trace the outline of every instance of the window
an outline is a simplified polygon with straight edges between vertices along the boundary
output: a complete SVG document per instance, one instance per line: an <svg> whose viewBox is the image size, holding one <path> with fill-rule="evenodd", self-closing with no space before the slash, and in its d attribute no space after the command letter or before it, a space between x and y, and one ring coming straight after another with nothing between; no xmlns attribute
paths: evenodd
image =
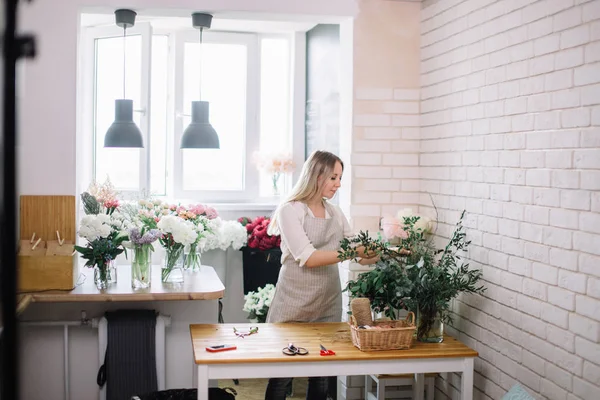
<svg viewBox="0 0 600 400"><path fill-rule="evenodd" d="M82 94L92 109L85 112L83 133L93 135L89 158L92 179L103 181L109 177L117 189L125 194L143 192L175 199L193 199L209 202L245 202L270 200L270 178L259 173L252 161L255 151L292 153L292 109L304 104L294 104L292 99L293 33L252 33L205 31L201 46L198 31L193 29L165 29L163 24L154 30L151 22L139 23L128 31L124 40L122 30L116 27L85 27L85 47L92 47L95 52L82 51L82 63L87 71L83 76L94 83L83 82ZM114 119L114 100L124 97L134 101L134 120L144 135L144 149L119 149L103 147L105 133ZM201 99L209 102L211 123L219 135L221 149L179 149L179 143L183 132L191 120L191 102ZM123 45L125 45L125 72L123 67ZM125 73L125 94L122 92Z"/></svg>

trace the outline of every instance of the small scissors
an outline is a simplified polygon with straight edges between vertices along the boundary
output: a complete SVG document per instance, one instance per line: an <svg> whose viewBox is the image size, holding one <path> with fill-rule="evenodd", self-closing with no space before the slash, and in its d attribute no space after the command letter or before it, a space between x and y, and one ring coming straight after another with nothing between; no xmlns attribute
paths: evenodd
<svg viewBox="0 0 600 400"><path fill-rule="evenodd" d="M326 349L323 345L320 345L321 350L320 351L320 355L322 356L326 356L335 355L336 353L332 350L330 350Z"/></svg>
<svg viewBox="0 0 600 400"><path fill-rule="evenodd" d="M308 354L308 350L306 348L293 346L293 343L289 343L288 346L282 349L283 354L291 356L300 355L306 355Z"/></svg>

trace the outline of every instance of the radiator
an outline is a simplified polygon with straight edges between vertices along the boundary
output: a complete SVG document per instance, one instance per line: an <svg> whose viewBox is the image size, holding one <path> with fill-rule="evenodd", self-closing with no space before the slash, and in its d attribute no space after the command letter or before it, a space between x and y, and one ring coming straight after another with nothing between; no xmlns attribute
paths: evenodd
<svg viewBox="0 0 600 400"><path fill-rule="evenodd" d="M158 390L164 390L166 385L166 378L165 345L166 341L165 334L165 328L170 326L171 321L170 317L161 315L157 316L155 336L156 348L156 358L157 378ZM108 323L105 317L93 321L93 325L97 323L98 332L99 364L99 368L101 367L104 361L107 345L107 331ZM106 400L106 384L100 389L99 396L99 400Z"/></svg>
<svg viewBox="0 0 600 400"><path fill-rule="evenodd" d="M87 326L98 329L99 369L102 365L104 361L107 344L107 328L108 324L105 317L99 318L95 318L90 320L86 318L85 312L82 312L82 316L81 320L75 321L24 321L19 324L26 326L63 326L64 366L64 400L70 400L69 352L69 338L68 331L70 326ZM158 315L156 325L156 356L157 378L158 390L164 390L166 385L166 369L165 354L166 334L165 329L171 325L171 318L168 316ZM106 385L100 389L99 396L99 400L106 400Z"/></svg>

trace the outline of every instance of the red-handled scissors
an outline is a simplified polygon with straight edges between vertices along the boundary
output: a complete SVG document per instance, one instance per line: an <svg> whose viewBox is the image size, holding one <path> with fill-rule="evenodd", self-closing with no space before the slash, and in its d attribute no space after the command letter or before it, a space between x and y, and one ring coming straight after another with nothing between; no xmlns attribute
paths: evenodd
<svg viewBox="0 0 600 400"><path fill-rule="evenodd" d="M323 345L320 345L321 350L320 351L320 355L323 356L329 356L337 354L334 351L326 349Z"/></svg>

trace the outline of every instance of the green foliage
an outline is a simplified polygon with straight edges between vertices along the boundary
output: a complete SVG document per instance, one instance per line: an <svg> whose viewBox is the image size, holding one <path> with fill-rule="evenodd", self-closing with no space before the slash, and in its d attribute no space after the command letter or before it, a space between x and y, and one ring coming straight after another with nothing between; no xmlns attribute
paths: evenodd
<svg viewBox="0 0 600 400"><path fill-rule="evenodd" d="M86 246L79 246L75 245L74 247L82 256L86 260L85 267L103 266L107 262L114 259L119 255L125 251L122 245L124 241L128 239L127 235L120 234L117 232L113 232L106 238L99 238L86 244ZM125 254L127 256L126 251Z"/></svg>
<svg viewBox="0 0 600 400"><path fill-rule="evenodd" d="M81 195L84 211L86 215L97 215L101 213L102 206L94 196L87 192L83 192Z"/></svg>
<svg viewBox="0 0 600 400"><path fill-rule="evenodd" d="M398 248L406 250L401 252L378 239L373 239L363 232L354 238L344 240L341 244L342 249L339 253L339 259L356 258L355 246L362 246L382 257L373 270L360 274L357 280L349 281L345 289L353 297L365 297L370 299L374 312L383 312L387 317L395 318L397 309L407 309L419 313L422 323L418 328L418 335L426 333L431 328L431 324L436 316L440 315L445 322L451 322L449 311L450 301L461 293L482 293L486 289L478 283L482 276L482 270L469 270L469 263L463 263L462 256L469 246L462 223L465 213L463 212L452 236L444 249L437 250L431 239L420 230L413 227L418 220L418 216L403 218L408 237L402 240Z"/></svg>

